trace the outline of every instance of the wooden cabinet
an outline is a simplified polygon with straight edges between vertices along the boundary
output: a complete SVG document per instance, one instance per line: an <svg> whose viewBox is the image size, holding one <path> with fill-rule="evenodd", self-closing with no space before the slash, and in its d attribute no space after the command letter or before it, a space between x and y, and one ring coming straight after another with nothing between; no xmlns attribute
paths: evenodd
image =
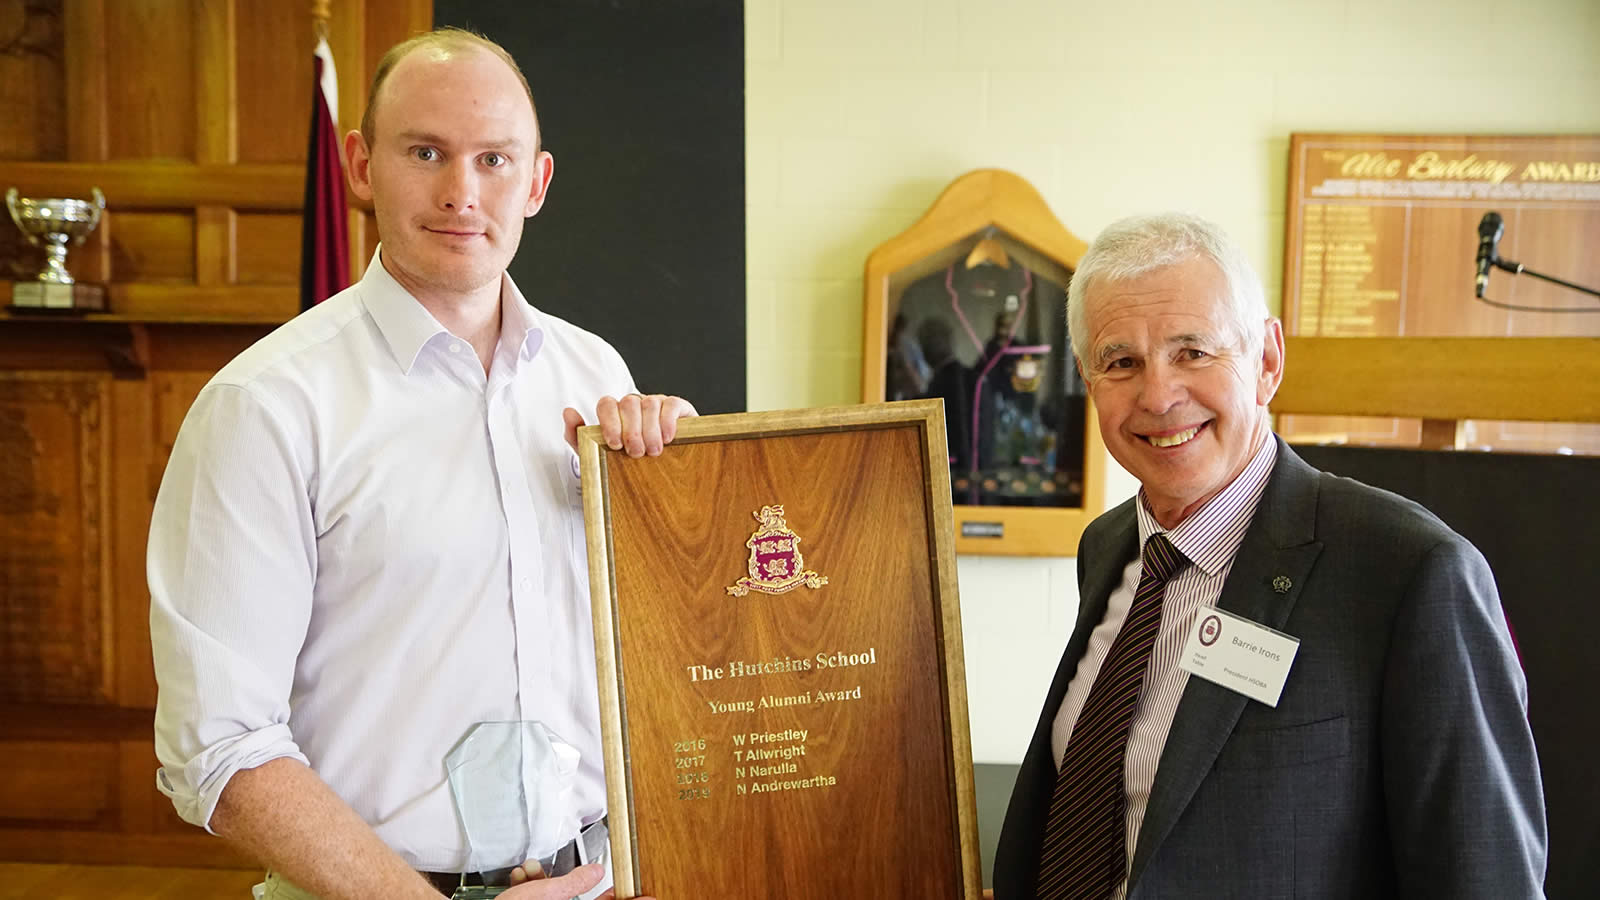
<svg viewBox="0 0 1600 900"><path fill-rule="evenodd" d="M0 860L207 865L247 864L216 839L180 821L155 787L152 724L156 692L150 656L144 558L151 508L173 440L191 401L216 368L298 310L300 215L314 39L309 3L262 0L0 0L0 179L33 196L87 196L96 185L107 195L107 212L85 245L71 250L67 263L79 279L107 284L111 312L70 317L0 315ZM348 129L360 116L370 72L389 45L431 25L430 0L334 0L328 31L340 74L341 120ZM0 307L9 302L9 281L38 271L42 256L0 215ZM351 210L352 266L364 267L377 238L369 212Z"/></svg>

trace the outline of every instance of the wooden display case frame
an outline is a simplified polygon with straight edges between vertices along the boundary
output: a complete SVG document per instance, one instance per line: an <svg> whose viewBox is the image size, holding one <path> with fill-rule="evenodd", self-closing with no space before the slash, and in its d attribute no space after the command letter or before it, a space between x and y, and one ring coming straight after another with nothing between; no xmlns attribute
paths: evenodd
<svg viewBox="0 0 1600 900"><path fill-rule="evenodd" d="M979 169L954 180L913 226L874 249L865 263L861 402L883 402L886 388L887 340L892 307L908 282L969 253L975 243L993 231L1006 238L1005 245L1031 267L1063 270L1070 278L1088 247L1058 220L1035 188L1017 174L997 169ZM1075 556L1083 529L1103 511L1106 453L1091 400L1086 405L1082 506L1058 508L954 505L954 542L958 554L1022 556ZM967 536L967 526L983 523L1000 536Z"/></svg>

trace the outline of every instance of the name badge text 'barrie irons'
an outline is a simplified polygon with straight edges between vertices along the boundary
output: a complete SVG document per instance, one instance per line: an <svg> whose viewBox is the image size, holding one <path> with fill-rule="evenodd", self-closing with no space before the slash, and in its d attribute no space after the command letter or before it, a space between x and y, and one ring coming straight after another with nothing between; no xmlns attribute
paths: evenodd
<svg viewBox="0 0 1600 900"><path fill-rule="evenodd" d="M1179 663L1181 669L1270 706L1276 707L1299 646L1299 640L1220 609L1202 608L1196 617Z"/></svg>
<svg viewBox="0 0 1600 900"><path fill-rule="evenodd" d="M743 596L753 590L769 594L782 594L801 586L817 589L828 583L828 578L814 571L806 570L799 546L802 539L786 525L784 505L769 505L752 514L760 524L745 544L749 548L748 575L725 590L731 596Z"/></svg>

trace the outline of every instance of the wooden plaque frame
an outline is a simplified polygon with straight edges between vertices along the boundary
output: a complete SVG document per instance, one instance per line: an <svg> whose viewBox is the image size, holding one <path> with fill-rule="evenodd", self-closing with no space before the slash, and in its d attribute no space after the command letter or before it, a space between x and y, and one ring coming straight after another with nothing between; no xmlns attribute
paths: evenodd
<svg viewBox="0 0 1600 900"><path fill-rule="evenodd" d="M929 400L824 409L711 416L684 420L662 456L633 459L605 448L596 426L580 429L580 450L614 877L618 895L808 898L872 895L977 899L981 880L942 402ZM757 570L757 546L799 565ZM786 507L775 522L767 505Z"/></svg>

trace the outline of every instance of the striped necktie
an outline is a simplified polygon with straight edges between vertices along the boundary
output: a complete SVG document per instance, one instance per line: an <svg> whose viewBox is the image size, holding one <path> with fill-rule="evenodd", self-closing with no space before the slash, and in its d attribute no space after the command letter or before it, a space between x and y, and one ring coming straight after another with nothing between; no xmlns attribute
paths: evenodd
<svg viewBox="0 0 1600 900"><path fill-rule="evenodd" d="M1125 771L1127 739L1161 621L1165 585L1188 561L1161 533L1148 538L1143 552L1143 569L1133 602L1072 729L1053 794L1043 840L1036 897L1047 900L1108 900L1125 877L1127 869Z"/></svg>

